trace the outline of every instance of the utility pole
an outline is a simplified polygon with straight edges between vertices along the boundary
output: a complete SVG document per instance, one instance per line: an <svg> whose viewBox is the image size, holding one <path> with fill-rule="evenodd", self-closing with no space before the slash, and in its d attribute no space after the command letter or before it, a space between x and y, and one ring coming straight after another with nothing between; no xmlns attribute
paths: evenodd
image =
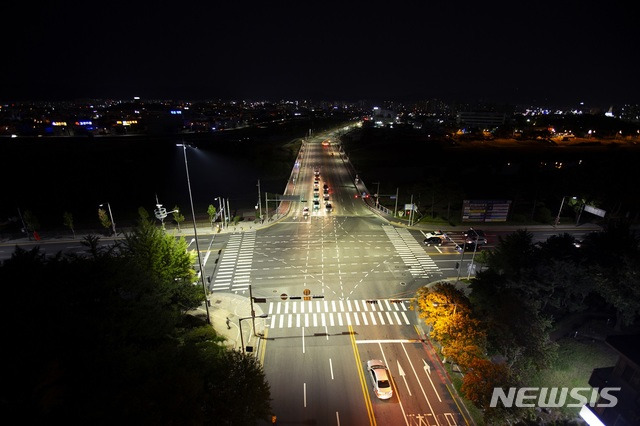
<svg viewBox="0 0 640 426"><path fill-rule="evenodd" d="M227 227L228 227L231 220L231 215L229 203L229 199L228 197L226 202L227 204Z"/></svg>
<svg viewBox="0 0 640 426"><path fill-rule="evenodd" d="M410 209L409 222L409 226L412 226L412 221L414 208L413 203L413 193L411 196Z"/></svg>
<svg viewBox="0 0 640 426"><path fill-rule="evenodd" d="M377 184L377 188L375 196L376 196L376 207L380 206L379 205L379 198L380 194L379 193L379 188L380 182L373 182L371 183Z"/></svg>
<svg viewBox="0 0 640 426"><path fill-rule="evenodd" d="M261 197L260 184L260 180L258 179L257 187L258 189L258 198L259 214L261 220L262 218L262 214Z"/></svg>
<svg viewBox="0 0 640 426"><path fill-rule="evenodd" d="M395 205L394 212L394 217L398 216L397 215L397 211L398 201L399 188L397 188L396 195Z"/></svg>
<svg viewBox="0 0 640 426"><path fill-rule="evenodd" d="M221 228L224 228L224 218L223 213L224 215L223 205L223 201L222 197L217 197L217 199L219 202L219 212L221 216Z"/></svg>

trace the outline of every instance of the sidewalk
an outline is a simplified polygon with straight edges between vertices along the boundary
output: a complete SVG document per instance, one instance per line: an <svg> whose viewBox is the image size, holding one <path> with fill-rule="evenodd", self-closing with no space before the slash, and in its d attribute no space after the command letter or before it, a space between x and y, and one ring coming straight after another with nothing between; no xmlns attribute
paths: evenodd
<svg viewBox="0 0 640 426"><path fill-rule="evenodd" d="M226 340L225 344L231 348L241 351L243 342L245 347L252 347L254 355L260 357L260 343L266 328L266 319L258 317L264 313L260 304L254 303L253 305L255 313L255 334L253 328L253 322L251 318L251 303L249 297L230 293L212 293L208 295L209 305L209 316L211 325L219 335ZM206 310L204 304L191 313L199 317L206 318ZM242 329L242 338L239 330Z"/></svg>

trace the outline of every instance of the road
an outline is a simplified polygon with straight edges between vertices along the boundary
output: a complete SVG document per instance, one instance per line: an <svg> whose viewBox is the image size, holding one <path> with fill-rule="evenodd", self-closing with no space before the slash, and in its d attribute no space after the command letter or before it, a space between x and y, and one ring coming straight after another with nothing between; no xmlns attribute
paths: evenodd
<svg viewBox="0 0 640 426"><path fill-rule="evenodd" d="M468 267L475 256L471 250L462 253L456 249L463 241L461 231L447 232L447 243L441 246L423 246L424 231L393 225L374 212L362 197L363 185L356 185L351 166L335 144L323 145L324 137L318 137L304 143L287 189L289 195L299 196L299 201L288 201L288 213L276 222L241 232L199 233L205 274L212 294L232 293L248 297L250 285L253 296L262 300L261 310L268 314L267 326L259 353L272 394L272 405L278 424L331 425L440 425L469 424L470 420L461 411L446 373L425 336L416 312L410 309L410 299L418 288L442 278L471 275ZM382 359L389 368L394 392L390 400L379 400L372 391L372 380L365 366L368 359ZM26 250L38 244L49 256L59 251L82 253L87 251L78 240L21 242ZM490 247L511 230L486 231ZM8 259L15 245L5 243L0 246L0 259ZM534 241L546 240L555 230L534 231ZM319 171L318 182L318 209L313 208L315 171ZM326 183L332 210L326 210L322 189ZM191 248L195 248L194 240L185 229L184 234ZM111 244L114 240L104 239L101 244ZM309 207L310 215L303 214L305 207Z"/></svg>

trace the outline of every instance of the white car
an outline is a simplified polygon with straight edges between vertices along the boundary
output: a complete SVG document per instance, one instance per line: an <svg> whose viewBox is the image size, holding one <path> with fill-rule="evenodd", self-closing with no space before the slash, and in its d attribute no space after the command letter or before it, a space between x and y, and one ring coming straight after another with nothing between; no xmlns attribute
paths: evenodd
<svg viewBox="0 0 640 426"><path fill-rule="evenodd" d="M303 210L303 216L305 216L305 217L309 215L309 207L304 207Z"/></svg>
<svg viewBox="0 0 640 426"><path fill-rule="evenodd" d="M381 360L374 359L367 361L367 368L372 379L374 392L379 399L388 399L392 397L393 393L389 372L387 368Z"/></svg>

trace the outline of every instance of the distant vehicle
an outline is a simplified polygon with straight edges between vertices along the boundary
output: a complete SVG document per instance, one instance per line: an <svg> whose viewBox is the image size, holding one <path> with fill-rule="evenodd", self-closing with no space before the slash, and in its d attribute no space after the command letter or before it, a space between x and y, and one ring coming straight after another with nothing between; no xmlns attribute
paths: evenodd
<svg viewBox="0 0 640 426"><path fill-rule="evenodd" d="M331 211L332 209L332 207L331 203L326 203L325 208L327 212Z"/></svg>
<svg viewBox="0 0 640 426"><path fill-rule="evenodd" d="M329 188L328 184L325 183L323 186L323 189L328 190Z"/></svg>
<svg viewBox="0 0 640 426"><path fill-rule="evenodd" d="M374 392L379 399L388 399L392 397L393 391L391 386L390 375L387 368L381 360L374 360L376 359L367 361L367 368L370 373L372 379Z"/></svg>
<svg viewBox="0 0 640 426"><path fill-rule="evenodd" d="M325 193L323 197L324 201L328 201L330 197L328 193Z"/></svg>
<svg viewBox="0 0 640 426"><path fill-rule="evenodd" d="M447 239L446 234L438 230L439 231L433 231L425 233L425 238L423 242L426 245L441 245L447 241Z"/></svg>
<svg viewBox="0 0 640 426"><path fill-rule="evenodd" d="M314 201L319 199L319 192L314 192L313 195Z"/></svg>
<svg viewBox="0 0 640 426"><path fill-rule="evenodd" d="M309 207L306 207L306 205L303 209L303 214L304 216L308 216L309 214Z"/></svg>
<svg viewBox="0 0 640 426"><path fill-rule="evenodd" d="M434 245L439 246L441 246L444 240L437 236L432 236L424 239L423 243L428 246Z"/></svg>
<svg viewBox="0 0 640 426"><path fill-rule="evenodd" d="M469 230L464 232L465 239L465 243L470 246L478 245L479 246L487 244L487 239L484 232L481 230L470 228Z"/></svg>
<svg viewBox="0 0 640 426"><path fill-rule="evenodd" d="M574 247L578 248L582 247L583 243L583 240L579 239L575 239L573 243Z"/></svg>
<svg viewBox="0 0 640 426"><path fill-rule="evenodd" d="M317 199L313 201L313 209L315 210L319 210L320 206L320 204L319 199L318 201Z"/></svg>

